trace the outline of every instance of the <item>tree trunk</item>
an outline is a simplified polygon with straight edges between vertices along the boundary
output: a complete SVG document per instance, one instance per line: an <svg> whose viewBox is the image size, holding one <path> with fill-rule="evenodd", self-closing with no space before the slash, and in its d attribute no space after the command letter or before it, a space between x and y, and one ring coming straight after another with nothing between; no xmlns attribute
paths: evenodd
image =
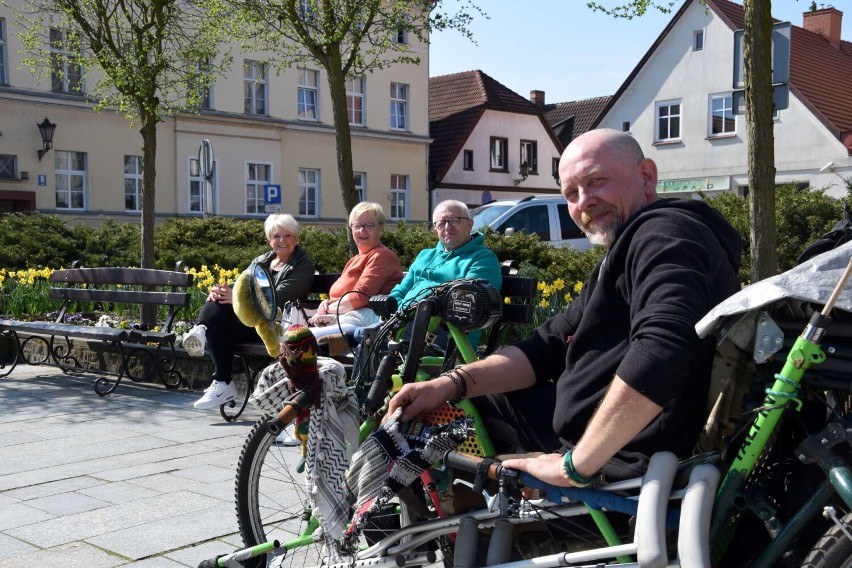
<svg viewBox="0 0 852 568"><path fill-rule="evenodd" d="M347 109L346 92L346 78L342 70L342 62L339 50L329 54L329 60L325 66L328 77L328 82L331 98L336 140L336 147L339 181L344 204L347 214L351 211L358 201L354 185L351 134ZM358 252L350 230L348 236L350 255L354 256Z"/></svg>
<svg viewBox="0 0 852 568"><path fill-rule="evenodd" d="M775 183L771 48L772 21L771 16L771 0L744 0L744 72L745 82L746 128L748 136L748 160L751 281L755 282L776 274L777 266L775 206Z"/></svg>
<svg viewBox="0 0 852 568"><path fill-rule="evenodd" d="M143 111L141 119L142 125L140 131L143 141L143 178L141 228L141 268L155 268L154 232L155 224L155 184L156 176L157 122L155 118ZM141 323L151 328L156 324L156 306L143 306L141 317Z"/></svg>

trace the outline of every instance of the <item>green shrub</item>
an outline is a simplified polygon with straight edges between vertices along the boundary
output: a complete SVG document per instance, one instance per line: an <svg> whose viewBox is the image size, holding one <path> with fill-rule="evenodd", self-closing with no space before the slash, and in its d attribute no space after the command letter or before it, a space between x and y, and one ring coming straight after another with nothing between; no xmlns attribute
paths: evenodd
<svg viewBox="0 0 852 568"><path fill-rule="evenodd" d="M825 195L825 190L819 189L799 190L792 184L776 187L776 215L778 272L782 272L794 267L798 256L806 246L831 229L834 224L842 218L842 202ZM708 204L718 209L740 234L743 240L743 251L740 273L740 281L746 283L750 281L749 205L747 197L726 193L707 200Z"/></svg>
<svg viewBox="0 0 852 568"><path fill-rule="evenodd" d="M0 217L0 267L8 269L21 269L42 266L57 267L69 267L85 248L85 236L86 228L70 227L59 217L38 213L13 213Z"/></svg>

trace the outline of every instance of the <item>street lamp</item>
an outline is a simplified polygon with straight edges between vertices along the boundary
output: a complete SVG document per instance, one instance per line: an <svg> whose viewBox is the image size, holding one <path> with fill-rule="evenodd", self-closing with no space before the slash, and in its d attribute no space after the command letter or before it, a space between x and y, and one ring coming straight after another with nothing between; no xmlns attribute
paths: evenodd
<svg viewBox="0 0 852 568"><path fill-rule="evenodd" d="M47 117L40 123L37 124L43 143L43 148L38 150L39 161L41 161L44 155L51 149L52 149L54 132L57 125L49 121Z"/></svg>

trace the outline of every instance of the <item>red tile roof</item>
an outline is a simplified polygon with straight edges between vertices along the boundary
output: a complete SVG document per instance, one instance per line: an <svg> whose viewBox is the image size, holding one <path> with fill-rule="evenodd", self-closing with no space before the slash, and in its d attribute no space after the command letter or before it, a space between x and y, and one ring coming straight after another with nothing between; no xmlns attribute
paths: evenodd
<svg viewBox="0 0 852 568"><path fill-rule="evenodd" d="M852 132L852 42L841 40L839 47L832 46L827 39L818 33L812 32L794 24L791 28L790 78L789 83L791 89L834 135L841 139L844 133ZM732 29L741 29L744 25L744 10L742 5L726 0L709 0L708 3ZM852 143L845 144L852 149Z"/></svg>
<svg viewBox="0 0 852 568"><path fill-rule="evenodd" d="M832 47L828 40L819 34L808 31L798 25L791 25L790 89L831 132L852 151L852 42L841 40L839 47ZM594 127L626 89L689 6L695 0L688 0L678 11L596 120ZM744 10L742 5L726 0L707 0L707 4L732 30L743 29Z"/></svg>
<svg viewBox="0 0 852 568"><path fill-rule="evenodd" d="M485 110L493 110L532 115L541 115L540 109L526 99L479 70L470 71L429 78L429 106L430 136L433 140L430 149L430 172L437 181L443 178L453 161L463 147Z"/></svg>
<svg viewBox="0 0 852 568"><path fill-rule="evenodd" d="M608 104L612 96L603 96L586 99L545 105L545 117L547 121L554 130L563 147L567 146L575 137L588 131L597 120L603 110Z"/></svg>

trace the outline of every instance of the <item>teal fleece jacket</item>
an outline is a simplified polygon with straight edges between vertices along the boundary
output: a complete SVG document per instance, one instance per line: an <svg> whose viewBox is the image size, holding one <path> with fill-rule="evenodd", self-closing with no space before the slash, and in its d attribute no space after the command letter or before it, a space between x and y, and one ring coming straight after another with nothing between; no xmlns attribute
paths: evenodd
<svg viewBox="0 0 852 568"><path fill-rule="evenodd" d="M423 297L426 289L460 278L479 278L487 280L499 291L502 284L500 265L496 255L484 245L484 235L475 232L467 243L452 251L446 251L440 240L434 248L421 251L411 265L402 281L393 288L390 293L397 301L400 308Z"/></svg>

